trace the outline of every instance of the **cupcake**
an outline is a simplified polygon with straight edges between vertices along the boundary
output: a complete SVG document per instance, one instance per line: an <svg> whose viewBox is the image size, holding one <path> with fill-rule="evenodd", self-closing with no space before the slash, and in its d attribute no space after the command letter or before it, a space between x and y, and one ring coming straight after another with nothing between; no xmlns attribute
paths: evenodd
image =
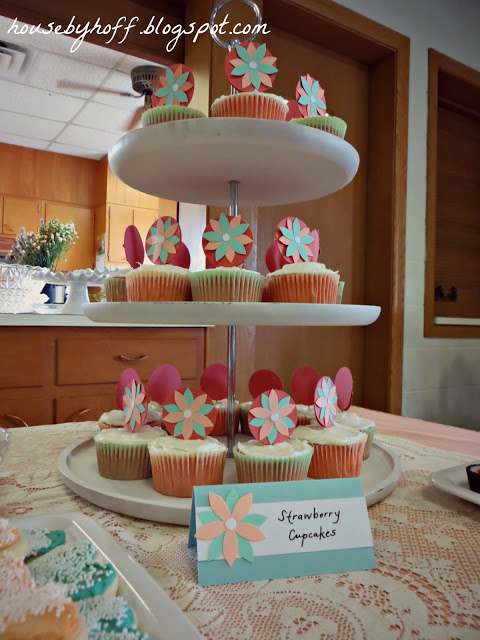
<svg viewBox="0 0 480 640"><path fill-rule="evenodd" d="M166 432L157 427L144 427L136 432L129 431L125 428L119 429L110 429L101 431L94 438L99 473L103 477L116 480L135 480L149 478L152 474L148 449L148 445L153 441L166 437Z"/></svg>
<svg viewBox="0 0 480 640"><path fill-rule="evenodd" d="M245 443L239 442L234 448L234 458L237 472L238 482L243 483L268 482L302 480L306 480L313 453L313 447L303 440L290 439L270 445L263 444L257 440L251 440Z"/></svg>
<svg viewBox="0 0 480 640"><path fill-rule="evenodd" d="M181 267L169 265L143 265L137 269L134 269L126 274L127 297L129 302L183 301L186 301L189 288L189 270Z"/></svg>
<svg viewBox="0 0 480 640"><path fill-rule="evenodd" d="M363 456L367 435L360 432L356 429L335 423L330 427L326 428L314 425L297 427L291 437L295 439L304 440L313 445L314 451L308 474L310 478L321 479L357 477L360 473Z"/></svg>
<svg viewBox="0 0 480 640"><path fill-rule="evenodd" d="M222 484L227 451L227 447L211 436L201 439L191 439L187 440L171 436L167 436L153 441L148 446L152 469L153 479L153 488L158 492L165 495L179 497L192 497L193 487L199 485L213 485Z"/></svg>
<svg viewBox="0 0 480 640"><path fill-rule="evenodd" d="M124 428L124 420L123 411L116 409L118 410L112 410L108 412L103 413L98 421L98 426L101 431L105 429L120 428Z"/></svg>
<svg viewBox="0 0 480 640"><path fill-rule="evenodd" d="M227 399L223 399L216 402L214 406L216 411L216 418L214 427L210 434L213 436L221 436L227 435ZM235 400L234 407L234 433L237 433L239 424L239 402Z"/></svg>
<svg viewBox="0 0 480 640"><path fill-rule="evenodd" d="M181 106L157 106L149 109L142 114L142 126L146 127L158 124L180 120L187 120L191 119L206 118L205 114L198 110L193 108Z"/></svg>
<svg viewBox="0 0 480 640"><path fill-rule="evenodd" d="M271 273L267 276L269 293L272 302L289 303L314 303L335 304L339 279L338 273L327 268L322 263L310 262L286 264L280 269Z"/></svg>
<svg viewBox="0 0 480 640"><path fill-rule="evenodd" d="M341 281L338 284L337 295L336 300L336 304L341 304L342 302L343 292L345 284L345 282Z"/></svg>
<svg viewBox="0 0 480 640"><path fill-rule="evenodd" d="M107 276L103 281L103 286L107 303L108 302L123 302L127 301L127 295L125 274L131 269L127 269L120 272L115 272Z"/></svg>
<svg viewBox="0 0 480 640"><path fill-rule="evenodd" d="M252 400L247 402L241 403L239 405L239 423L241 432L248 435L252 435L248 423L248 413L252 405Z"/></svg>
<svg viewBox="0 0 480 640"><path fill-rule="evenodd" d="M335 417L335 423L342 424L357 429L362 433L366 434L368 438L365 447L363 457L364 460L369 457L376 428L375 423L371 420L357 416L357 414L349 412L343 412L339 411Z"/></svg>
<svg viewBox="0 0 480 640"><path fill-rule="evenodd" d="M298 404L296 405L298 417L297 426L302 426L309 425L316 422L316 418L314 409L314 405L308 405Z"/></svg>
<svg viewBox="0 0 480 640"><path fill-rule="evenodd" d="M285 121L288 110L287 102L282 97L272 94L265 93L257 91L249 91L247 92L234 94L220 97L215 100L211 106L210 113L211 117L228 117L257 118L281 121Z"/></svg>
<svg viewBox="0 0 480 640"><path fill-rule="evenodd" d="M265 277L257 272L248 270L238 267L219 267L212 269L208 269L201 271L191 273L190 278L193 301L232 302L261 302Z"/></svg>
<svg viewBox="0 0 480 640"><path fill-rule="evenodd" d="M475 492L480 493L480 464L478 463L468 465L466 469L470 490Z"/></svg>
<svg viewBox="0 0 480 640"><path fill-rule="evenodd" d="M315 128L325 131L343 139L345 138L347 123L340 118L334 116L322 115L313 116L302 118L296 118L291 120L292 123L298 124Z"/></svg>

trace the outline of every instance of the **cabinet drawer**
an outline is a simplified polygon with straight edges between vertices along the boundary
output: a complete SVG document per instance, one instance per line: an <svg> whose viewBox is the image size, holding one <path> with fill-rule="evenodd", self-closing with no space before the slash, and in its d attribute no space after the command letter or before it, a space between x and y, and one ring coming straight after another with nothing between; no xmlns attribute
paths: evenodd
<svg viewBox="0 0 480 640"><path fill-rule="evenodd" d="M53 409L53 400L42 398L2 398L0 400L0 427L7 428L53 424L54 420Z"/></svg>
<svg viewBox="0 0 480 640"><path fill-rule="evenodd" d="M203 330L187 330L154 339L139 339L125 340L106 337L100 341L93 342L87 339L59 339L57 357L57 385L106 383L115 382L124 369L131 367L137 371L142 380L147 381L150 374L156 366L167 363L176 366L183 379L198 379L201 373L203 362ZM156 333L161 333L157 328Z"/></svg>
<svg viewBox="0 0 480 640"><path fill-rule="evenodd" d="M0 388L29 387L39 387L43 385L44 371L44 365L46 354L45 343L41 336L36 335L30 335L26 332L14 335L10 332L0 330L0 340L2 360L0 370Z"/></svg>
<svg viewBox="0 0 480 640"><path fill-rule="evenodd" d="M114 393L100 395L86 396L60 397L56 401L56 423L94 421L98 420L104 412L117 408Z"/></svg>

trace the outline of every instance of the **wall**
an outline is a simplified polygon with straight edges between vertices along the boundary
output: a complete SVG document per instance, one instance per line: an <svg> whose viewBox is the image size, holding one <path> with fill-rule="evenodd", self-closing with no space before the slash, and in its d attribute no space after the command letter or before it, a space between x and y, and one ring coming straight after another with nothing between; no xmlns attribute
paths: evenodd
<svg viewBox="0 0 480 640"><path fill-rule="evenodd" d="M411 38L407 191L407 215L403 402L402 411L403 415L459 426L480 429L480 340L423 338L423 320L425 240L427 106L428 61L427 50L432 48L475 69L480 70L480 41L478 27L480 23L480 3L476 0L369 0L338 0L339 3Z"/></svg>

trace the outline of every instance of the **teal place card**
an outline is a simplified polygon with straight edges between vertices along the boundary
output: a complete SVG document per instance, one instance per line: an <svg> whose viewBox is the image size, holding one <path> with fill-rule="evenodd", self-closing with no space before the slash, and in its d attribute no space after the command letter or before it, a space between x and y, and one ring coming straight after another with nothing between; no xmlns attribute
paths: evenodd
<svg viewBox="0 0 480 640"><path fill-rule="evenodd" d="M365 499L359 478L208 486L194 487L189 534L189 547L197 547L198 571L198 582L201 586L276 578L283 578L371 569L375 568L373 542Z"/></svg>

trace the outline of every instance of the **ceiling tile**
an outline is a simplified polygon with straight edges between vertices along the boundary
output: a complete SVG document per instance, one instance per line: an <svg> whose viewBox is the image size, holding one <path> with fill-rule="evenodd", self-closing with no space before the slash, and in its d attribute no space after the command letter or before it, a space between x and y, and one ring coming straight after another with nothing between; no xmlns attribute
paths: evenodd
<svg viewBox="0 0 480 640"><path fill-rule="evenodd" d="M0 122L0 132L27 137L31 137L42 140L53 140L61 131L65 125L63 122L54 122L56 121L5 111L1 113Z"/></svg>
<svg viewBox="0 0 480 640"><path fill-rule="evenodd" d="M77 156L91 159L98 160L102 159L105 155L105 152L101 151L92 151L85 148L81 148L73 146L56 143L51 143L47 150L55 153L59 153L67 155Z"/></svg>
<svg viewBox="0 0 480 640"><path fill-rule="evenodd" d="M40 52L24 83L42 89L47 88L56 92L81 98L89 98L97 87L102 84L110 71L106 68L82 62L47 52ZM62 81L74 85L72 86L62 86Z"/></svg>
<svg viewBox="0 0 480 640"><path fill-rule="evenodd" d="M102 88L111 90L113 92L107 92L97 91L90 100L106 105L110 105L118 108L130 110L132 112L137 108L143 104L143 97L132 97L136 95L133 90L130 75L115 71L103 83ZM131 98L120 94L127 93L131 95Z"/></svg>
<svg viewBox="0 0 480 640"><path fill-rule="evenodd" d="M63 122L67 122L71 121L86 102L82 99L64 95L11 82L0 80L0 110L13 111L20 113Z"/></svg>
<svg viewBox="0 0 480 640"><path fill-rule="evenodd" d="M116 134L90 128L83 127L75 125L69 125L55 141L60 143L98 151L102 151L106 153L123 134L119 133Z"/></svg>
<svg viewBox="0 0 480 640"><path fill-rule="evenodd" d="M40 140L33 138L28 138L21 136L14 135L0 132L0 143L10 144L29 148L42 149L46 149L49 144L49 140Z"/></svg>
<svg viewBox="0 0 480 640"><path fill-rule="evenodd" d="M89 102L74 120L74 124L110 132L123 132L127 131L134 113L136 113L93 102Z"/></svg>

